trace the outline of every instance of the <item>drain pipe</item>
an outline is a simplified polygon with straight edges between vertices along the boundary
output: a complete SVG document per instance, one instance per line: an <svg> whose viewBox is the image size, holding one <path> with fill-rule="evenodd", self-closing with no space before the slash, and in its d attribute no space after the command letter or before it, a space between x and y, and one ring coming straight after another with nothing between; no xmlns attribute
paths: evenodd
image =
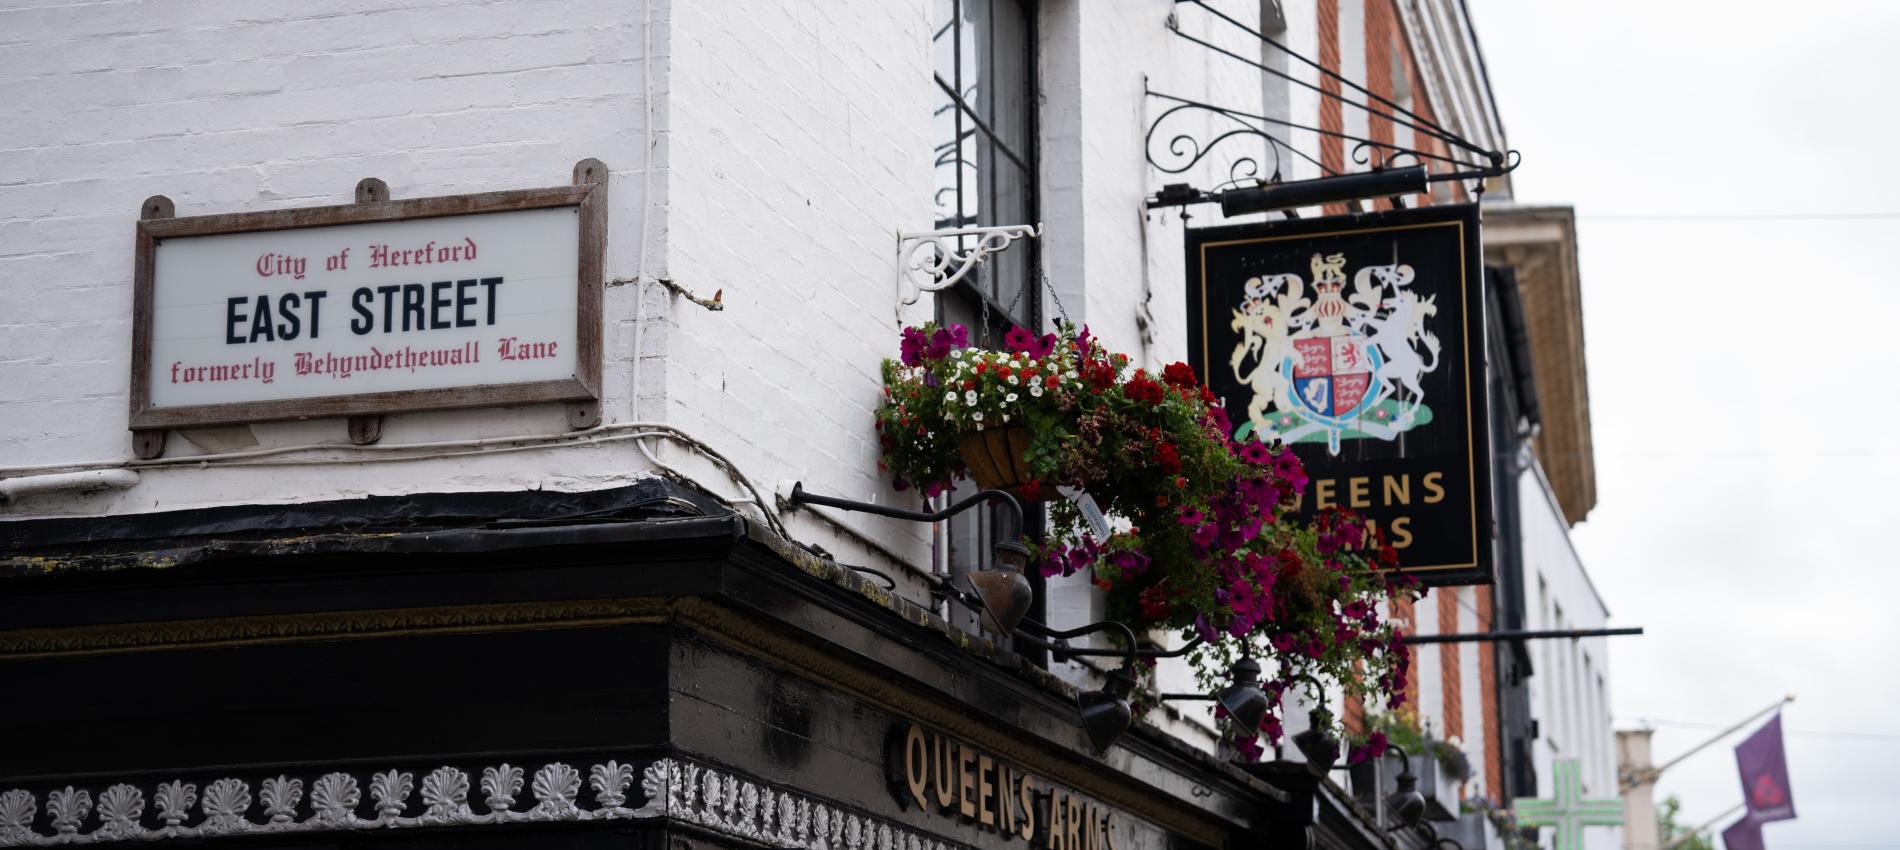
<svg viewBox="0 0 1900 850"><path fill-rule="evenodd" d="M140 475L132 469L117 468L17 477L0 480L0 503L8 503L23 497L58 492L82 493L108 489L127 489L139 483Z"/></svg>

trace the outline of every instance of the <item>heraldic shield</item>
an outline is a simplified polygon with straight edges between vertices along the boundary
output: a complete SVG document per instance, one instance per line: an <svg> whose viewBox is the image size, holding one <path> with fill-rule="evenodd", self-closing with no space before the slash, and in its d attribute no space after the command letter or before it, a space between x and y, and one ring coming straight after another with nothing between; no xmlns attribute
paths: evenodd
<svg viewBox="0 0 1900 850"><path fill-rule="evenodd" d="M1333 336L1296 339L1292 343L1295 352L1282 363L1281 372L1292 383L1294 399L1304 417L1328 426L1329 450L1337 454L1341 432L1363 415L1379 398L1384 385L1378 374L1384 359L1364 335L1348 332Z"/></svg>

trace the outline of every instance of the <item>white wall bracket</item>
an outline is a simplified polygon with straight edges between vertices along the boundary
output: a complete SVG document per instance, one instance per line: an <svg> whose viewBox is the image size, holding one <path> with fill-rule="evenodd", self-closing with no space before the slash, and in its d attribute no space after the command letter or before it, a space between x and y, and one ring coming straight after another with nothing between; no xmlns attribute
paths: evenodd
<svg viewBox="0 0 1900 850"><path fill-rule="evenodd" d="M937 292L956 284L994 253L1007 249L1014 241L1026 237L1040 237L1043 226L1038 225L977 226L919 232L897 231L897 281L898 308L900 323L902 308L916 302L923 292ZM968 248L959 250L960 237L976 237Z"/></svg>

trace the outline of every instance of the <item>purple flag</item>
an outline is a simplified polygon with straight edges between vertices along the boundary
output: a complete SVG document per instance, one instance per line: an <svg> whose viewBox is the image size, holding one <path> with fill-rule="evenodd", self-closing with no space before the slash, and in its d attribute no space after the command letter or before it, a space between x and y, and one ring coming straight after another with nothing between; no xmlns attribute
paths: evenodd
<svg viewBox="0 0 1900 850"><path fill-rule="evenodd" d="M1723 831L1722 840L1726 850L1765 850L1762 838L1760 825L1752 815L1744 815L1740 820Z"/></svg>
<svg viewBox="0 0 1900 850"><path fill-rule="evenodd" d="M1735 750L1747 812L1743 820L1757 830L1756 847L1760 846L1758 829L1760 824L1773 821L1792 819L1796 817L1793 804L1784 750L1780 716L1778 712L1775 717L1739 745Z"/></svg>

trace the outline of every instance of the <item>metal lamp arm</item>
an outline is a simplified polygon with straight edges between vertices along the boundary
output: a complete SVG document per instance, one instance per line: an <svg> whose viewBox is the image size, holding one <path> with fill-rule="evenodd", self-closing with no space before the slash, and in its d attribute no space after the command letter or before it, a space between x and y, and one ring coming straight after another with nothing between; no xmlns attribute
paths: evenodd
<svg viewBox="0 0 1900 850"><path fill-rule="evenodd" d="M1015 522L1012 533L1003 536L1013 541L1021 536L1026 525L1025 512L1020 501L1015 495L1003 490L982 490L939 511L931 512L913 511L871 503L809 493L803 490L801 481L794 484L788 500L793 504L809 504L920 522L936 522L957 514L982 501L1000 501L1007 506Z"/></svg>
<svg viewBox="0 0 1900 850"><path fill-rule="evenodd" d="M1106 620L1063 631L1054 630L1043 624L1032 620L1025 619L1015 633L1018 637L1052 652L1059 661L1071 656L1116 656L1124 658L1124 666L1131 665L1140 655L1135 647L1136 637L1132 628L1118 621ZM1127 649L1117 650L1091 649L1077 649L1068 647L1066 641L1073 638L1108 630L1119 630L1127 640Z"/></svg>

